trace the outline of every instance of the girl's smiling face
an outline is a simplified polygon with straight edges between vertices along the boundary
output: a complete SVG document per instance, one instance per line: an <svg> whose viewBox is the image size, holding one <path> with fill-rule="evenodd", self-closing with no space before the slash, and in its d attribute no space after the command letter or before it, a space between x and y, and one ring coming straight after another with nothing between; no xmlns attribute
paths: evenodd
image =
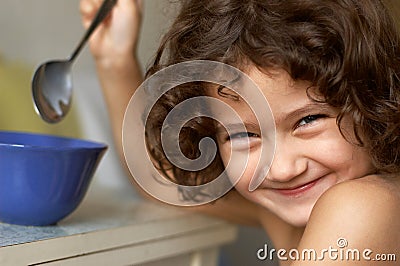
<svg viewBox="0 0 400 266"><path fill-rule="evenodd" d="M276 148L271 167L264 180L258 188L251 192L249 188L250 181L257 171L257 164L260 157L262 143L256 118L243 100L236 101L226 97L218 95L215 91L210 94L234 108L242 118L247 128L247 132L236 132L230 135L224 131L217 136L218 144L221 157L225 165L230 161L231 150L241 149L248 139L250 146L247 167L235 187L238 192L248 199L273 212L288 223L297 226L304 226L308 221L312 208L322 193L334 185L343 181L358 178L373 172L373 168L369 156L364 150L345 140L340 132L336 123L337 111L328 105L311 100L307 94L308 82L294 82L285 71L275 71L272 76L261 72L254 67L247 73L258 86L268 101L275 120L276 132ZM345 118L342 124L343 133L351 136L352 128Z"/></svg>

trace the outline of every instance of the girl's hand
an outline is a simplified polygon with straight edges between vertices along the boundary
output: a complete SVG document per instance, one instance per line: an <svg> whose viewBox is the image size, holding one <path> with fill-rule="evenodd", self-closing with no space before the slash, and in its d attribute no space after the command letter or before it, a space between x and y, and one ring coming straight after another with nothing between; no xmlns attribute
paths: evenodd
<svg viewBox="0 0 400 266"><path fill-rule="evenodd" d="M129 58L135 57L139 35L142 17L142 0L118 0L118 1L108 17L104 21L95 31L89 40L90 50L97 63L106 66L118 64L122 60ZM103 0L80 0L80 10L84 27L88 28Z"/></svg>

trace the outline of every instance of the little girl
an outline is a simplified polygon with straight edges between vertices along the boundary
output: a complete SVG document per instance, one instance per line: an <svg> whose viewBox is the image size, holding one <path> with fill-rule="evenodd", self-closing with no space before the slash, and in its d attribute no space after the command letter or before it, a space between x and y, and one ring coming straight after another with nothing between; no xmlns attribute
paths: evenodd
<svg viewBox="0 0 400 266"><path fill-rule="evenodd" d="M261 131L258 122L243 100L228 89L203 83L188 84L183 95L179 89L169 91L161 99L147 121L151 130L146 141L154 161L167 178L184 185L190 185L208 182L212 174L221 172L230 160L230 151L244 140L250 147L247 167L232 192L214 203L199 208L235 222L262 225L272 240L282 265L354 265L361 265L380 262L395 265L396 255L400 257L400 142L400 55L399 36L395 24L383 3L378 0L286 0L256 0L252 1L224 0L196 1L183 1L177 18L163 39L147 76L174 64L200 59L216 61L231 65L246 73L258 86L269 103L275 122L276 151L270 168L260 185L253 190L248 190L261 150ZM141 80L134 54L137 28L140 20L138 2L119 0L110 21L100 29L91 41L91 46L112 118L117 140L120 144L122 116L130 97ZM162 122L171 109L187 98L200 95L211 96L233 107L245 121L246 131L228 133L206 119L198 119L182 134L180 146L184 154L199 155L195 144L205 137L212 137L218 145L218 153L210 167L195 173L179 169L169 162L160 142ZM120 36L127 35L114 44L111 33L123 18L136 17ZM89 0L81 0L84 21L89 21L91 12L87 9Z"/></svg>

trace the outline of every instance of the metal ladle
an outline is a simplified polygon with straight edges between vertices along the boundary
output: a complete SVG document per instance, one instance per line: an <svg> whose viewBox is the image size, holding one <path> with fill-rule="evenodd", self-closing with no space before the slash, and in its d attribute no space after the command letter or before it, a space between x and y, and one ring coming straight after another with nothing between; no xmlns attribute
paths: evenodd
<svg viewBox="0 0 400 266"><path fill-rule="evenodd" d="M41 116L43 120L49 123L56 123L60 121L65 117L69 110L71 105L73 87L72 83L71 66L85 44L93 32L101 22L105 19L118 0L104 0L91 24L75 50L69 58L65 60L54 60L46 62L40 65L35 72L32 81L32 95L36 112Z"/></svg>

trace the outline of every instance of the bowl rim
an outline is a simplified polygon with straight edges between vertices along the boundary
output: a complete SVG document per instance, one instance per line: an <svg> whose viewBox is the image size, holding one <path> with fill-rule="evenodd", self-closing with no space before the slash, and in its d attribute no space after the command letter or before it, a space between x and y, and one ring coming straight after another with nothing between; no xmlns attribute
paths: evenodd
<svg viewBox="0 0 400 266"><path fill-rule="evenodd" d="M62 136L44 133L43 133L16 131L0 130L0 148L21 149L46 150L104 150L108 148L108 144L101 142L78 138ZM1 136L8 136L17 135L21 137L25 136L37 138L47 138L55 140L66 141L72 141L79 144L84 144L81 146L61 146L47 145L21 144L16 142L14 143L6 143L1 140Z"/></svg>

